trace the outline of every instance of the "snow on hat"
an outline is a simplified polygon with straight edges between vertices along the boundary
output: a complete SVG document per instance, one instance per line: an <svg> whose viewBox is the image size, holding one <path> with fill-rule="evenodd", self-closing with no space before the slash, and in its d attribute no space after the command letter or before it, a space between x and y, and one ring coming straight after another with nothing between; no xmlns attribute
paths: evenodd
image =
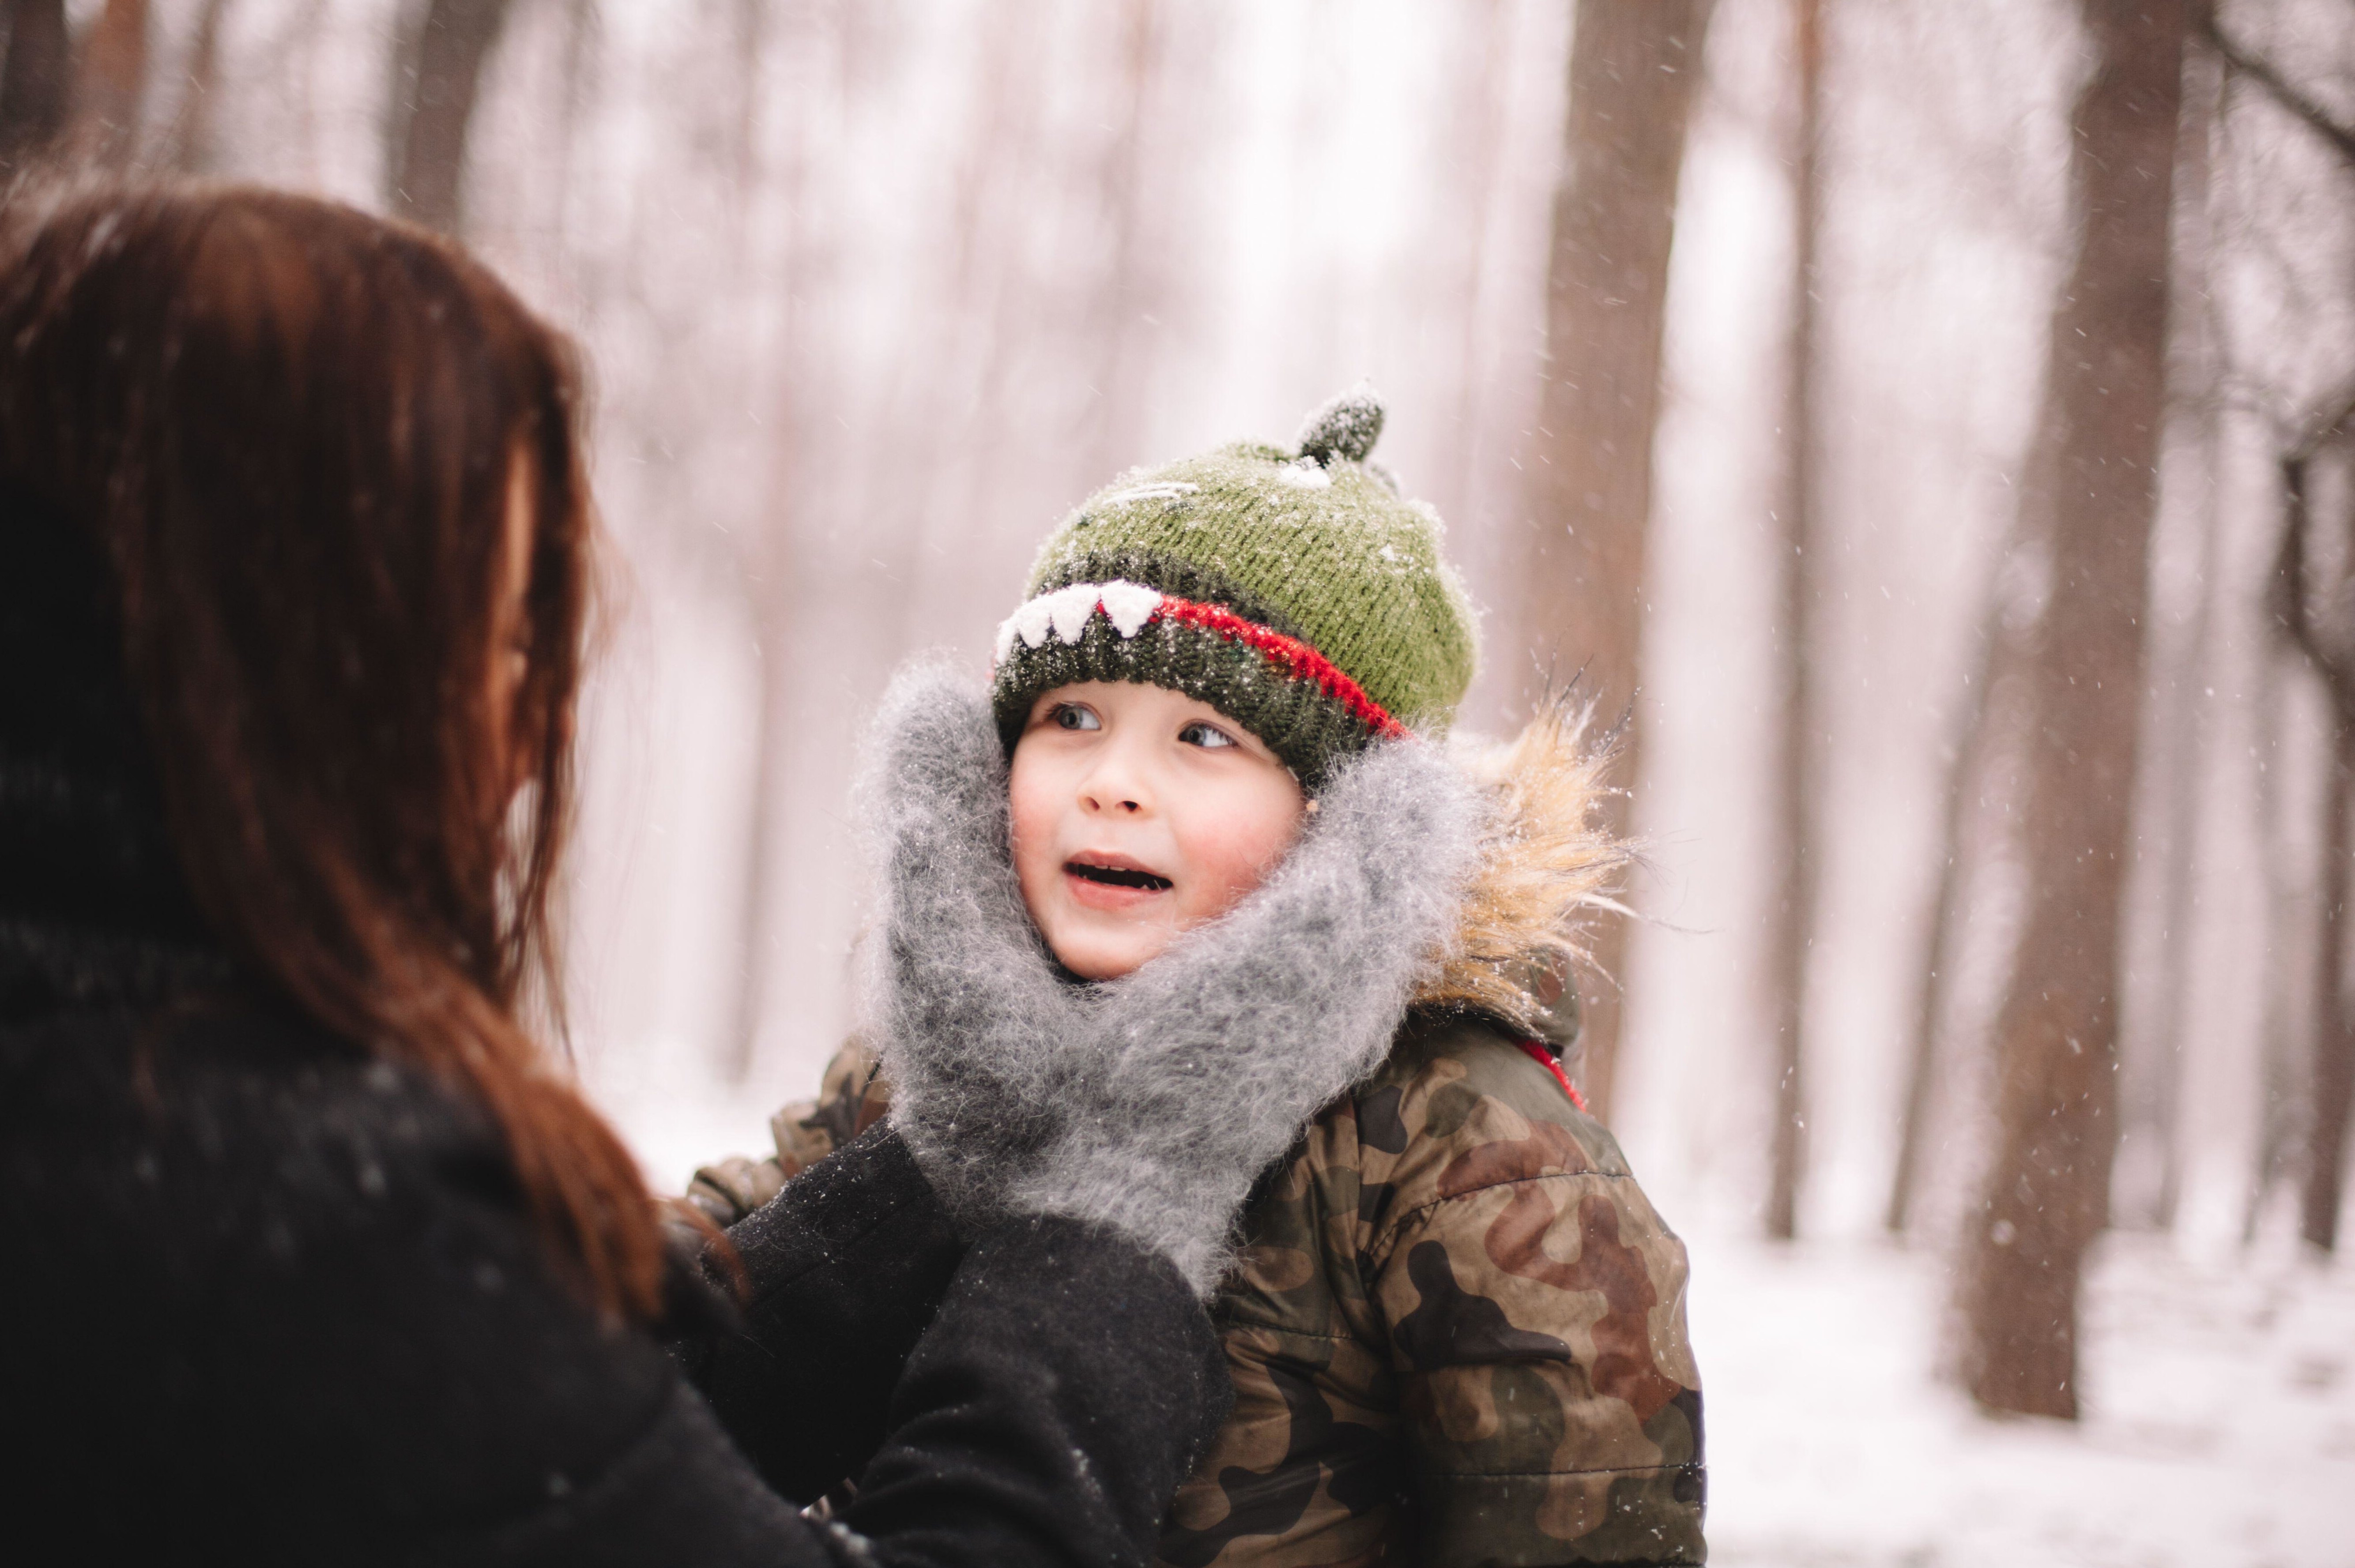
<svg viewBox="0 0 2355 1568"><path fill-rule="evenodd" d="M1476 671L1474 611L1441 550L1442 522L1429 504L1402 499L1394 478L1367 460L1383 425L1383 404L1364 386L1319 408L1291 449L1245 441L1151 471L1135 471L1088 500L1046 540L1032 568L1026 600L997 630L992 697L996 719L1010 749L1041 692L1084 681L1131 681L1169 687L1211 705L1251 729L1313 790L1336 761L1384 735L1444 729Z"/></svg>

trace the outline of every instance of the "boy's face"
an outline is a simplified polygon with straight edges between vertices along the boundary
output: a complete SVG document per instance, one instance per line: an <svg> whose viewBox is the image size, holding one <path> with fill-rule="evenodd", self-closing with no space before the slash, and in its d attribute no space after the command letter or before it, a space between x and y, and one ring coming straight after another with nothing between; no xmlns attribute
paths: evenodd
<svg viewBox="0 0 2355 1568"><path fill-rule="evenodd" d="M1291 846L1305 813L1305 796L1293 774L1248 730L1213 707L1166 688L1140 683L1092 682L1058 687L1037 699L1012 756L1010 783L1013 859L1028 912L1060 963L1082 978L1097 981L1124 976L1162 952L1180 932L1219 916L1252 890Z"/></svg>

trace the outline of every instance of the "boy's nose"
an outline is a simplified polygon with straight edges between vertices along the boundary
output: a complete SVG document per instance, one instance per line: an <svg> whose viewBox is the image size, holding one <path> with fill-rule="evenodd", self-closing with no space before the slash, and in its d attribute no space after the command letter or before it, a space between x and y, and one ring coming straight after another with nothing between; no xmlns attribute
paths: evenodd
<svg viewBox="0 0 2355 1568"><path fill-rule="evenodd" d="M1092 811L1120 814L1139 814L1145 810L1144 803L1135 792L1092 787L1082 791L1082 800L1084 807Z"/></svg>
<svg viewBox="0 0 2355 1568"><path fill-rule="evenodd" d="M1149 813L1153 804L1151 794L1137 768L1117 754L1103 758L1082 782L1079 796L1083 810L1092 813L1135 816Z"/></svg>

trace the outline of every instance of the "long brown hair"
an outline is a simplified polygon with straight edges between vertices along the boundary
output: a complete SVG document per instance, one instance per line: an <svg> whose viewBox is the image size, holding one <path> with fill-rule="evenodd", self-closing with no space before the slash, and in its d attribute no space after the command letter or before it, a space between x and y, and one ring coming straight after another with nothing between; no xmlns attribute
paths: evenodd
<svg viewBox="0 0 2355 1568"><path fill-rule="evenodd" d="M445 240L335 204L253 188L182 186L93 188L18 196L0 217L0 475L93 531L119 585L125 668L143 711L183 870L217 935L315 1019L371 1051L420 1065L486 1106L503 1131L523 1189L551 1249L602 1306L634 1318L654 1313L661 1288L660 1231L630 1154L517 1022L518 996L548 962L551 895L570 806L573 716L589 567L590 509L579 440L580 378L570 348L485 269ZM503 592L510 592L506 520L516 484L527 490L532 521L519 686L507 705L492 696Z"/></svg>

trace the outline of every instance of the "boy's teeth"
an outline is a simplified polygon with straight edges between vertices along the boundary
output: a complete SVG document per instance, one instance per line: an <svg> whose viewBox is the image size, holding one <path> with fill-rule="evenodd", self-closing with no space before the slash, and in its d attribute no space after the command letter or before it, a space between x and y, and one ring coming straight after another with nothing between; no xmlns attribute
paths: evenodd
<svg viewBox="0 0 2355 1568"><path fill-rule="evenodd" d="M1166 890L1174 885L1169 880L1150 873L1071 862L1067 863L1066 870L1087 880L1112 885L1155 890Z"/></svg>

